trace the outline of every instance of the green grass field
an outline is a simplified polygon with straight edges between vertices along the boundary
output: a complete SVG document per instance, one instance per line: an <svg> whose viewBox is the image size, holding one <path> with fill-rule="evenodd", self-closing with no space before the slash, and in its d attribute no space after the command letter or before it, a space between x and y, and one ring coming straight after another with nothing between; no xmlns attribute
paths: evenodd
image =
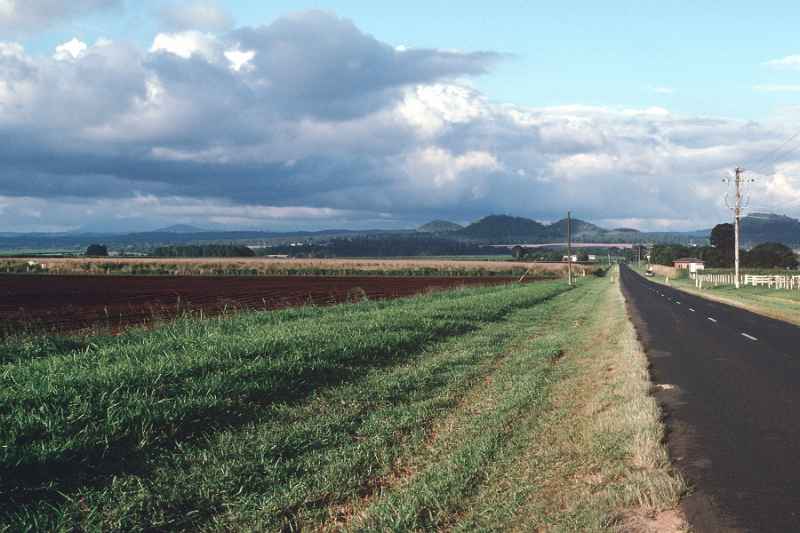
<svg viewBox="0 0 800 533"><path fill-rule="evenodd" d="M593 364L608 364L608 358L644 358L595 339L613 323L629 328L616 286L606 278L587 278L571 291L561 281L453 291L401 300L252 313L207 320L183 319L155 331L132 330L119 337L12 339L0 347L2 378L0 422L0 531L126 531L475 530L506 530L524 516L541 526L611 528L620 523L622 508L662 509L673 505L680 489L662 459L645 467L636 463L637 432L645 431L657 450L662 436L657 412L646 421L621 426L615 410L630 405L630 396L647 399L648 384L624 387L605 374L597 381ZM575 501L573 511L540 499L536 477L521 479L520 473L541 474L558 465L610 472L601 500L567 475L558 490ZM588 429L599 417L571 414L576 393L610 398L615 425ZM551 442L554 433L573 443L570 430L599 437L578 454ZM591 379L565 395L563 386L591 373ZM541 441L557 452L553 457L535 458ZM652 488L636 488L643 474Z"/></svg>

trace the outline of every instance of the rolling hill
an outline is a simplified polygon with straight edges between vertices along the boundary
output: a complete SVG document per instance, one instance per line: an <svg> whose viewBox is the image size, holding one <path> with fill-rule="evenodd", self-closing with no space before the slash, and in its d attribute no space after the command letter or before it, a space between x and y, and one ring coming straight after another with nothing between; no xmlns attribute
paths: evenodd
<svg viewBox="0 0 800 533"><path fill-rule="evenodd" d="M567 226L567 219L562 219L550 224L544 224L527 218L502 215L489 215L451 234L460 238L506 244L511 243L531 243L562 242L566 240ZM606 242L631 242L644 239L643 234L633 230L607 230L596 225L573 217L571 221L572 237L577 242L601 241Z"/></svg>
<svg viewBox="0 0 800 533"><path fill-rule="evenodd" d="M434 220L419 227L416 231L423 233L447 233L463 229L463 226L449 221L441 220Z"/></svg>
<svg viewBox="0 0 800 533"><path fill-rule="evenodd" d="M795 247L800 245L800 220L783 215L767 213L753 213L741 219L742 243L743 247L750 247L757 244L767 242L779 242Z"/></svg>
<svg viewBox="0 0 800 533"><path fill-rule="evenodd" d="M542 238L546 233L546 226L536 221L526 218L503 215L491 215L481 219L454 233L459 237L476 240L517 242L533 238Z"/></svg>

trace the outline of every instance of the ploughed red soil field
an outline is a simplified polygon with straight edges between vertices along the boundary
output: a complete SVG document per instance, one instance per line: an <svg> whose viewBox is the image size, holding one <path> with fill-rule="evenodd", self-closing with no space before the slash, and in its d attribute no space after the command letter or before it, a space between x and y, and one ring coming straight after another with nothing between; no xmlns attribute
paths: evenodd
<svg viewBox="0 0 800 533"><path fill-rule="evenodd" d="M7 334L20 328L24 329L72 331L95 326L116 331L126 326L168 319L187 311L213 314L242 309L274 309L307 304L324 305L367 298L378 299L402 297L423 292L471 285L494 285L514 281L509 277L305 277L192 277L0 275L0 334Z"/></svg>

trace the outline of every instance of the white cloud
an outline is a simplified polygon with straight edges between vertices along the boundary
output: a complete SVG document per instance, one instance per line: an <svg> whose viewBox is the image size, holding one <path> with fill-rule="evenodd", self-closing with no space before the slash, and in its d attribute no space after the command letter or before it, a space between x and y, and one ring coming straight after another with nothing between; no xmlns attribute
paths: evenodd
<svg viewBox="0 0 800 533"><path fill-rule="evenodd" d="M450 84L436 84L434 85L420 85L408 90L401 104L397 110L403 119L414 125L423 136L431 136L439 133L449 125L469 122L488 112L485 100L477 91L461 86Z"/></svg>
<svg viewBox="0 0 800 533"><path fill-rule="evenodd" d="M4 42L0 41L0 56L11 56L15 57L19 59L23 59L25 51L23 46L21 44L14 42Z"/></svg>
<svg viewBox="0 0 800 533"><path fill-rule="evenodd" d="M800 85L796 84L763 84L753 86L753 90L757 92L767 92L771 93L778 92L800 92Z"/></svg>
<svg viewBox="0 0 800 533"><path fill-rule="evenodd" d="M473 172L489 173L500 170L501 166L494 155L485 151L470 151L459 155L455 155L438 146L428 146L407 155L406 171L412 180L420 182L425 186L432 184L438 188L455 183L466 173Z"/></svg>
<svg viewBox="0 0 800 533"><path fill-rule="evenodd" d="M795 69L800 68L800 55L790 55L782 58L770 60L765 63L765 65L770 67L782 69Z"/></svg>
<svg viewBox="0 0 800 533"><path fill-rule="evenodd" d="M663 94L665 95L674 94L675 91L674 88L661 86L659 87L653 87L652 91L658 94Z"/></svg>
<svg viewBox="0 0 800 533"><path fill-rule="evenodd" d="M229 60L231 69L238 72L244 68L245 69L251 68L250 62L255 58L256 53L252 50L246 51L242 51L238 49L231 49L224 53L225 57Z"/></svg>
<svg viewBox="0 0 800 533"><path fill-rule="evenodd" d="M15 231L71 231L83 228L95 231L115 231L126 228L148 229L179 223L195 224L201 227L212 225L232 225L242 228L283 228L306 227L310 224L332 222L366 214L337 209L249 204L233 204L219 199L135 194L131 197L114 199L66 198L56 203L41 198L0 196L0 224L7 228L13 223ZM378 217L380 213L370 213L370 217Z"/></svg>
<svg viewBox="0 0 800 533"><path fill-rule="evenodd" d="M186 59L190 58L194 54L198 54L212 61L217 55L218 40L213 35L196 31L187 31L177 33L161 33L157 34L150 49L151 52L168 52Z"/></svg>
<svg viewBox="0 0 800 533"><path fill-rule="evenodd" d="M57 60L70 60L77 59L85 53L88 48L87 44L75 38L74 38L69 41L61 44L57 46L53 57Z"/></svg>

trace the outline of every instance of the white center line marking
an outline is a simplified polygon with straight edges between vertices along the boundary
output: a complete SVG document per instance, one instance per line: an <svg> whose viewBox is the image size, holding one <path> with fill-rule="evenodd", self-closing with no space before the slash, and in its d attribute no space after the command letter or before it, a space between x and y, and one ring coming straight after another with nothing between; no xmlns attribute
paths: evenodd
<svg viewBox="0 0 800 533"><path fill-rule="evenodd" d="M689 308L689 311L694 312L695 312L695 309L691 308Z"/></svg>
<svg viewBox="0 0 800 533"><path fill-rule="evenodd" d="M758 339L746 333L741 333L741 335L753 341L757 341Z"/></svg>
<svg viewBox="0 0 800 533"><path fill-rule="evenodd" d="M707 317L709 321L711 321L715 323L718 321L716 319L711 317Z"/></svg>
<svg viewBox="0 0 800 533"><path fill-rule="evenodd" d="M679 301L674 302L678 305L679 305L682 303Z"/></svg>

